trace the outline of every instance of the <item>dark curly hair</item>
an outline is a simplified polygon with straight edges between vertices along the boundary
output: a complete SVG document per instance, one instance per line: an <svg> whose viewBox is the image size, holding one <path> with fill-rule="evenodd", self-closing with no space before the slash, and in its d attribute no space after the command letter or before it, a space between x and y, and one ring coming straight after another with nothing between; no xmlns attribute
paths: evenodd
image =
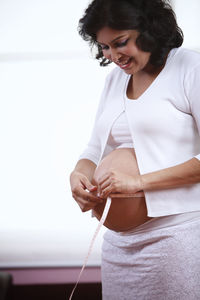
<svg viewBox="0 0 200 300"><path fill-rule="evenodd" d="M100 65L103 66L107 65L111 62L104 57L101 47L97 44L96 36L99 30L106 26L116 30L136 30L140 33L136 41L138 47L143 51L151 53L150 59L150 63L155 66L163 66L167 53L173 48L181 46L183 42L183 35L182 30L178 27L175 14L167 0L93 0L85 11L84 16L79 21L79 33L82 37L82 38L90 43L91 47L96 46L98 51L96 58L100 61Z"/></svg>

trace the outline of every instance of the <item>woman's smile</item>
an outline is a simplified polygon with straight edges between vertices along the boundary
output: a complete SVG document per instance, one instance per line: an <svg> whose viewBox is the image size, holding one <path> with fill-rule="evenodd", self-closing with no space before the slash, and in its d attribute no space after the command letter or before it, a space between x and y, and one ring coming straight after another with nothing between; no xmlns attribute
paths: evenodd
<svg viewBox="0 0 200 300"><path fill-rule="evenodd" d="M131 58L129 58L125 61L121 61L123 62L117 61L115 62L120 68L125 70L130 68L132 63L133 58L129 57Z"/></svg>

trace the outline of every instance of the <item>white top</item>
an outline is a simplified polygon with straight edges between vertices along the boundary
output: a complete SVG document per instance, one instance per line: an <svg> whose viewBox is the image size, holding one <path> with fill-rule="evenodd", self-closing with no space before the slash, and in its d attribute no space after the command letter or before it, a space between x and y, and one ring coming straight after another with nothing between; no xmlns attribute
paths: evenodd
<svg viewBox="0 0 200 300"><path fill-rule="evenodd" d="M124 111L120 114L120 115L114 122L111 129L108 139L107 143L110 147L115 148L133 148L133 143L131 135L130 130L128 123L127 117Z"/></svg>
<svg viewBox="0 0 200 300"><path fill-rule="evenodd" d="M130 77L124 71L117 67L108 75L102 95L97 113L93 131L88 146L80 157L89 159L96 164L107 154L113 150L112 146L107 144L107 142L113 123L123 111L125 111L134 144L139 169L141 174L147 173L176 165L184 162L194 157L200 160L200 54L196 52L181 47L171 51L164 68L145 92L136 100L129 100L126 95L127 87ZM200 183L176 188L151 191L145 191L148 216L155 217L174 214L196 211L200 211Z"/></svg>

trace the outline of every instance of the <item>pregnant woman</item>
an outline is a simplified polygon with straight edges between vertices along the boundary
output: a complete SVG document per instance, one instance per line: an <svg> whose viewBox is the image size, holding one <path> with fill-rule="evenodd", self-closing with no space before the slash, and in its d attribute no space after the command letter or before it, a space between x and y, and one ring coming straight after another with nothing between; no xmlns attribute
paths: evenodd
<svg viewBox="0 0 200 300"><path fill-rule="evenodd" d="M79 23L79 32L84 39L97 49L96 57L103 67L113 62L116 66L107 77L100 101L91 138L87 147L80 157L70 177L72 195L83 212L92 210L95 217L100 218L108 195L113 199L105 224L108 229L104 235L101 269L102 273L102 300L195 300L200 298L200 154L200 54L194 51L182 48L183 34L176 22L175 14L166 0L93 0L89 5Z"/></svg>

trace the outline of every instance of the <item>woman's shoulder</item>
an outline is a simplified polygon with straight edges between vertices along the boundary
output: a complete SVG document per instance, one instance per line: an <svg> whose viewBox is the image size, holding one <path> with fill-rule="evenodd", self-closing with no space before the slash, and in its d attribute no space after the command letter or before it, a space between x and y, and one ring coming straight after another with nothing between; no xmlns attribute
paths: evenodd
<svg viewBox="0 0 200 300"><path fill-rule="evenodd" d="M189 71L197 67L198 66L200 66L200 52L196 50L184 48L185 47L180 47L179 49L178 47L175 53L175 61L179 64L181 65L181 69L184 68L188 71Z"/></svg>

